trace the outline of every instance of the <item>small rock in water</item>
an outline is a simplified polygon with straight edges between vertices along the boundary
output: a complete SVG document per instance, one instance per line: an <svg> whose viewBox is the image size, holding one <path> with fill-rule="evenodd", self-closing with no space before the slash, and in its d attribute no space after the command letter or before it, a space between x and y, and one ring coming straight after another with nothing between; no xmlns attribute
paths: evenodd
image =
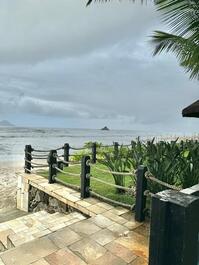
<svg viewBox="0 0 199 265"><path fill-rule="evenodd" d="M104 130L109 131L109 128L106 126L104 127L100 130Z"/></svg>

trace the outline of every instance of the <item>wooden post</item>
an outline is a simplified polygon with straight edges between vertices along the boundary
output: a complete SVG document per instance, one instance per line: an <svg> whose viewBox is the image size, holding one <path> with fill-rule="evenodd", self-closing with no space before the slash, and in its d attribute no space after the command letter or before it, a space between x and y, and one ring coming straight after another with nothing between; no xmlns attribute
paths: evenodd
<svg viewBox="0 0 199 265"><path fill-rule="evenodd" d="M64 165L62 161L57 161L57 167L62 170L63 170Z"/></svg>
<svg viewBox="0 0 199 265"><path fill-rule="evenodd" d="M90 156L84 156L82 157L81 166L81 199L90 197L90 167L89 163L90 159Z"/></svg>
<svg viewBox="0 0 199 265"><path fill-rule="evenodd" d="M147 167L141 166L139 166L137 172L136 190L136 195L135 212L135 220L139 222L143 222L145 219L144 209L146 208L146 197L144 194L145 190L147 190L147 180L145 176L145 172L147 171Z"/></svg>
<svg viewBox="0 0 199 265"><path fill-rule="evenodd" d="M68 143L65 143L64 146L64 161L67 161L68 163L69 159L69 155L70 147ZM64 165L67 167L70 165L66 164Z"/></svg>
<svg viewBox="0 0 199 265"><path fill-rule="evenodd" d="M51 150L48 157L49 170L49 174L48 179L49 184L51 184L55 182L55 178L57 173L57 171L55 167L57 166L57 151L55 150Z"/></svg>
<svg viewBox="0 0 199 265"><path fill-rule="evenodd" d="M165 190L152 196L152 204L150 236L149 259L149 265L198 265L199 259L198 253L199 217L199 197L191 195L185 194L181 190L181 192L170 190Z"/></svg>
<svg viewBox="0 0 199 265"><path fill-rule="evenodd" d="M114 142L114 153L115 159L117 159L119 151L119 143L118 142Z"/></svg>
<svg viewBox="0 0 199 265"><path fill-rule="evenodd" d="M25 170L25 173L30 174L31 172L31 166L32 154L31 156L32 149L31 145L26 145L25 148L25 168L24 166ZM29 161L31 162L28 162Z"/></svg>
<svg viewBox="0 0 199 265"><path fill-rule="evenodd" d="M91 160L93 164L95 164L97 160L96 158L97 154L97 146L96 142L94 143L92 143L92 160Z"/></svg>

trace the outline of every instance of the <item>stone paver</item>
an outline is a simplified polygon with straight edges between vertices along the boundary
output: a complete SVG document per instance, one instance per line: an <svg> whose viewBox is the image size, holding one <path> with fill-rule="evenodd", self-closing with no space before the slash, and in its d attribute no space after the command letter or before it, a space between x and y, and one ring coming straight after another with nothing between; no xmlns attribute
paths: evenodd
<svg viewBox="0 0 199 265"><path fill-rule="evenodd" d="M105 228L114 224L114 222L107 218L102 215L98 214L100 215L95 216L97 217L91 218L91 221L95 223L97 225L102 228Z"/></svg>
<svg viewBox="0 0 199 265"><path fill-rule="evenodd" d="M46 238L41 238L22 245L18 247L1 254L1 257L3 261L6 265L25 265L30 264L44 257L49 255L54 252L58 249L56 245L52 243L52 241L45 237Z"/></svg>
<svg viewBox="0 0 199 265"><path fill-rule="evenodd" d="M134 232L136 232L144 236L145 237L149 237L149 233L150 227L149 223L145 223L141 226L136 227L136 229L134 229Z"/></svg>
<svg viewBox="0 0 199 265"><path fill-rule="evenodd" d="M96 214L100 214L107 211L105 208L95 205L93 205L89 207L89 209L92 213Z"/></svg>
<svg viewBox="0 0 199 265"><path fill-rule="evenodd" d="M70 228L81 235L85 236L87 235L91 235L99 231L100 229L99 227L89 220L85 220L80 223L82 224L77 223L70 226Z"/></svg>
<svg viewBox="0 0 199 265"><path fill-rule="evenodd" d="M104 216L112 220L113 221L118 223L119 224L123 224L127 222L127 220L125 218L121 217L118 215L111 212L111 210L109 211L107 211L103 213Z"/></svg>
<svg viewBox="0 0 199 265"><path fill-rule="evenodd" d="M113 232L114 232L114 233L117 237L123 235L123 234L127 234L129 230L128 229L128 228L124 226L117 223L113 223L112 225L108 227L109 230Z"/></svg>
<svg viewBox="0 0 199 265"><path fill-rule="evenodd" d="M8 236L10 236L15 233L14 232L12 229L7 229L5 230L0 232L0 242L2 242L5 247L8 248L7 240Z"/></svg>
<svg viewBox="0 0 199 265"><path fill-rule="evenodd" d="M0 257L0 265L5 265L5 264Z"/></svg>
<svg viewBox="0 0 199 265"><path fill-rule="evenodd" d="M127 248L120 244L114 241L112 241L112 242L108 244L105 246L106 248L107 249L112 253L117 256L121 258L126 262L129 263L135 260L138 257L132 252L134 251L131 251Z"/></svg>
<svg viewBox="0 0 199 265"><path fill-rule="evenodd" d="M47 264L54 265L86 265L86 263L76 255L68 249L67 248L65 249L60 249L60 250L56 252L51 254L44 259L49 263Z"/></svg>
<svg viewBox="0 0 199 265"><path fill-rule="evenodd" d="M99 244L103 246L109 243L115 239L116 238L114 234L114 233L107 229L102 229L104 230L101 230L98 232L92 235L91 238L97 242Z"/></svg>
<svg viewBox="0 0 199 265"><path fill-rule="evenodd" d="M92 198L81 200L79 193L69 188L66 188L58 184L49 185L47 180L43 178L31 175L25 175L26 191L29 184L38 188L75 209L79 212L73 212L67 215L57 213L49 216L46 212L36 213L30 217L26 216L21 222L14 220L9 224L0 224L0 230L12 229L15 233L10 236L12 241L19 246L1 254L2 261L2 265L27 265L31 264L38 265L128 265L147 265L148 251L148 224L141 224L134 221L132 212L122 207L116 207ZM90 217L87 220L79 211ZM24 244L24 240L32 240L33 241ZM33 240L32 237L40 237ZM27 237L28 229L30 232Z"/></svg>
<svg viewBox="0 0 199 265"><path fill-rule="evenodd" d="M35 262L31 263L31 265L49 265L49 264L46 260L42 258L42 259L39 260Z"/></svg>
<svg viewBox="0 0 199 265"><path fill-rule="evenodd" d="M82 258L85 262L90 263L94 262L96 259L102 256L106 253L106 249L100 245L90 238L85 238L75 243L69 247L74 253Z"/></svg>
<svg viewBox="0 0 199 265"><path fill-rule="evenodd" d="M44 236L56 231L85 219L83 215L79 213L64 214L58 213L50 214L44 211L39 212L22 217L0 224L0 240L6 248L8 248L7 243L8 241L10 246L13 245L15 247L30 241ZM71 233L72 235L72 230Z"/></svg>
<svg viewBox="0 0 199 265"><path fill-rule="evenodd" d="M115 207L108 212L110 212L117 215L121 215L125 213L129 212L129 210L121 207Z"/></svg>
<svg viewBox="0 0 199 265"><path fill-rule="evenodd" d="M81 239L80 235L79 235L73 231L69 228L64 228L56 232L49 235L48 238L53 241L54 244L59 248L63 248L67 246L72 244Z"/></svg>
<svg viewBox="0 0 199 265"><path fill-rule="evenodd" d="M111 265L127 265L127 263L125 261L109 252L106 253L102 256L94 261L93 263L91 262L92 265L106 265L104 264Z"/></svg>
<svg viewBox="0 0 199 265"><path fill-rule="evenodd" d="M121 237L116 240L116 242L122 245L132 251L135 255L140 256L146 259L148 258L148 242L147 238L139 234L132 231L130 232L129 232L128 236L124 237Z"/></svg>

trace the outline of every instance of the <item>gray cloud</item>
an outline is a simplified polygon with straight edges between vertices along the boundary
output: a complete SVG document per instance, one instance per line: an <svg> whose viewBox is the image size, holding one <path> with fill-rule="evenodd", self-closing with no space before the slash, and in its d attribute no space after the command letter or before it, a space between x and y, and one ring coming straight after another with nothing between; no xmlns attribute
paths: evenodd
<svg viewBox="0 0 199 265"><path fill-rule="evenodd" d="M138 4L126 3L115 3L104 5L97 4L85 9L84 1L60 0L56 1L22 0L16 0L12 6L6 1L0 0L0 34L4 37L0 45L0 95L1 99L0 108L1 113L15 119L18 124L23 123L23 115L35 115L38 119L38 125L41 116L53 117L53 126L57 117L57 126L61 119L73 120L81 126L82 120L85 127L95 127L104 122L108 123L114 127L121 128L164 130L197 130L199 126L194 120L182 119L181 112L182 108L198 98L198 82L190 81L178 65L174 57L166 55L155 58L152 57L152 48L149 43L149 36L153 30L162 27L152 6L142 6Z"/></svg>

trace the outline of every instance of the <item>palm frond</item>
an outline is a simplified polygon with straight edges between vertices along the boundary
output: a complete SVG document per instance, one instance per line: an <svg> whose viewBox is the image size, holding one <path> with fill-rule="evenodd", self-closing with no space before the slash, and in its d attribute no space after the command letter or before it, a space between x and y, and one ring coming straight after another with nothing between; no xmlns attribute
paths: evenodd
<svg viewBox="0 0 199 265"><path fill-rule="evenodd" d="M199 26L199 4L198 0L156 0L156 2L155 3L158 11L162 12L163 17L163 21L169 25L172 31L176 33L177 34L190 36L198 32Z"/></svg>
<svg viewBox="0 0 199 265"><path fill-rule="evenodd" d="M191 78L198 78L199 80L199 45L194 41L192 37L188 38L172 34L159 31L156 31L153 36L153 40L152 41L155 45L154 55L156 55L164 51L167 52L174 52L179 61L181 65L185 68L187 72L190 72L191 76Z"/></svg>

